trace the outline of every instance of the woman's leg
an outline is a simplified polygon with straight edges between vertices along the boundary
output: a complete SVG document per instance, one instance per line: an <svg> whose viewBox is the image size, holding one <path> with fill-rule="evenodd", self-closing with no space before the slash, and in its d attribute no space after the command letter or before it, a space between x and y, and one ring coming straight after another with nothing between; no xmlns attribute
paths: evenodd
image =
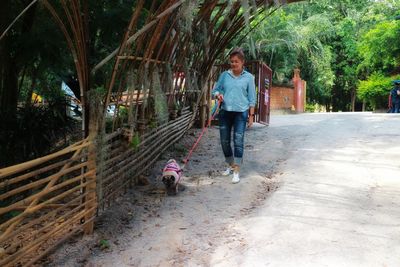
<svg viewBox="0 0 400 267"><path fill-rule="evenodd" d="M395 105L394 103L394 112L392 113L400 113L400 103L396 103Z"/></svg>
<svg viewBox="0 0 400 267"><path fill-rule="evenodd" d="M234 122L234 162L239 168L242 163L243 159L244 145L244 137L245 133L248 114L248 110L244 112L236 112Z"/></svg>
<svg viewBox="0 0 400 267"><path fill-rule="evenodd" d="M220 136L220 140L222 148L225 158L226 162L230 165L233 165L234 161L233 152L232 153L231 142L231 133L232 127L234 123L234 116L233 112L229 112L224 110L221 110L219 114L219 120Z"/></svg>

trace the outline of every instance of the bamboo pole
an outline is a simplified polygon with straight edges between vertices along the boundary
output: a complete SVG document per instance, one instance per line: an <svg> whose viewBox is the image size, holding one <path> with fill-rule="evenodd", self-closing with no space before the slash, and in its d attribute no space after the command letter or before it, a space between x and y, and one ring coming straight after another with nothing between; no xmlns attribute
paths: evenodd
<svg viewBox="0 0 400 267"><path fill-rule="evenodd" d="M7 236L1 236L0 241L0 243L2 243L12 235L15 236L29 228L36 224L37 224L41 221L45 220L49 220L50 218L66 208L73 206L72 203L79 202L83 197L87 195L87 193L78 196L65 204L59 204L58 207L40 217L29 221L28 223L21 226L16 229L11 233ZM45 208L49 205L53 204L46 204L43 208ZM58 204L54 204L53 205L57 205Z"/></svg>
<svg viewBox="0 0 400 267"><path fill-rule="evenodd" d="M34 0L19 14L5 30L0 37L0 42L7 33L13 26L22 16L25 13L39 0Z"/></svg>
<svg viewBox="0 0 400 267"><path fill-rule="evenodd" d="M0 215L5 213L13 210L17 207L30 201L38 199L56 190L58 190L73 183L81 180L84 176L92 175L91 171L59 184L48 189L40 192L29 197L23 200L16 202L11 205L6 207L0 208ZM64 197L72 192L77 189L82 188L82 185L86 185L94 181L90 181L84 183L69 190L59 195L34 206L29 206L25 211L25 212L0 225L0 229L4 229L4 227L12 223L14 223L26 214L26 213L31 214L36 211L40 209L43 205L47 204L52 203ZM6 234L10 228L5 232L1 234Z"/></svg>
<svg viewBox="0 0 400 267"><path fill-rule="evenodd" d="M2 261L0 261L0 266L6 266L6 264L8 264L12 265L17 263L21 256L25 255L35 249L42 245L43 241L44 241L50 237L55 236L58 232L62 232L66 230L65 227L76 220L78 222L79 222L81 217L85 216L90 212L93 210L87 210L89 211L84 211L75 215L71 219L60 224L52 229L52 230L38 238L33 242L30 244L25 246L20 250Z"/></svg>
<svg viewBox="0 0 400 267"><path fill-rule="evenodd" d="M115 50L115 55L121 55L121 53L125 50L130 33L130 32L135 26L136 25L140 15L140 11L142 10L144 4L144 0L140 0L137 4L135 10L132 15L131 19L129 23L127 31L125 33L122 41L120 47ZM111 78L106 97L106 100L104 106L104 113L110 101L110 96L115 83L116 78L118 73L117 72L119 66L119 62L120 58L118 56L116 60L117 61L115 61ZM96 71L96 66L93 70L93 73L97 72Z"/></svg>
<svg viewBox="0 0 400 267"><path fill-rule="evenodd" d="M137 176L141 175L144 171L147 168L153 164L158 158L168 147L170 145L176 142L181 138L184 133L182 131L181 134L176 137L175 139L171 140L169 140L169 145L167 146L156 155L155 155L149 163L138 171L137 174ZM105 199L107 198L111 198L111 197L119 192L129 181L130 180L126 181L122 184L122 185L118 187L111 193L110 193L108 197L106 195Z"/></svg>
<svg viewBox="0 0 400 267"><path fill-rule="evenodd" d="M86 143L79 145L75 146L71 146L64 149L55 153L23 163L0 169L0 179L21 172L39 165L63 155L73 152L79 149L87 147L90 143Z"/></svg>
<svg viewBox="0 0 400 267"><path fill-rule="evenodd" d="M110 180L114 177L114 176L119 175L124 171L128 169L131 165L139 161L149 152L156 150L163 139L162 138L158 138L155 142L152 143L150 147L147 147L145 151L143 151L140 153L136 153L134 158L127 158L124 160L115 165L118 169L117 172L114 172L114 169L110 169L108 172L104 172L105 176L112 175L102 181L106 182ZM171 134L175 133L175 132L186 128L187 124L188 123L181 123L183 124L176 127L180 127L175 130L176 131L170 132L168 133ZM188 118L185 122L189 122L191 118ZM110 174L114 173L114 175Z"/></svg>
<svg viewBox="0 0 400 267"><path fill-rule="evenodd" d="M160 149L150 149L150 148L146 151L151 152L149 155L143 153L137 158L131 161L112 176L108 177L107 181L113 179L114 181L122 178L116 179L115 178L122 175L119 174L122 173L127 169L128 169L137 162L140 161L144 163L148 161L149 159L154 158L156 154L157 155L163 151L176 140L184 134L185 133L180 130L185 129L186 125L184 125L177 129L176 134L175 132L169 136L164 139L162 139L152 146L156 147ZM139 169L144 169L142 165L138 165L134 170ZM105 189L107 189L108 185Z"/></svg>
<svg viewBox="0 0 400 267"><path fill-rule="evenodd" d="M36 239L37 234L46 233L46 231L56 224L56 223L60 223L65 221L70 220L70 216L77 212L81 209L84 209L80 212L84 211L85 205L86 204L82 204L80 205L79 205L73 209L68 211L68 212L61 216L51 221L43 227L39 229L31 231L29 234L30 237ZM18 245L19 244L15 243L14 244L10 244L12 245L6 249L6 253L10 255L10 252L15 250L15 247L16 249ZM16 234L12 232L12 236L16 237ZM21 241L25 243L28 240L23 240ZM41 221L45 221L44 220L41 216Z"/></svg>
<svg viewBox="0 0 400 267"><path fill-rule="evenodd" d="M97 186L96 179L96 149L92 141L92 145L89 148L88 169L88 173L90 173L85 179L89 182L88 183L85 188L85 191L89 192L88 196L85 199L85 210L88 210L87 211L91 210L94 212L88 212L85 216L85 221L90 219L91 217L95 215L95 209L92 209L97 206L96 187ZM84 229L85 234L92 234L94 226L93 222L88 224L87 224Z"/></svg>
<svg viewBox="0 0 400 267"><path fill-rule="evenodd" d="M25 212L20 215L22 216L17 216L12 219L16 219L8 228L4 233L4 235L7 233L11 232L20 222L23 218L22 214L28 213L29 215L29 210L39 203L40 197L35 197L29 205ZM61 176L62 173L67 170L70 165L68 163L55 175L59 177L57 177L50 181L42 191L43 192L45 192L51 189ZM73 156L75 156L80 153L81 149L80 147L78 150L76 150ZM56 185L56 188L62 186L63 183ZM67 182L71 183L71 179ZM83 167L82 165L81 170ZM90 173L90 172L91 171L87 172Z"/></svg>
<svg viewBox="0 0 400 267"><path fill-rule="evenodd" d="M170 62L158 60L157 59L147 58L136 56L118 56L119 59L124 60L132 60L148 62L160 64L170 64Z"/></svg>
<svg viewBox="0 0 400 267"><path fill-rule="evenodd" d="M176 120L172 123L166 126L157 128L157 131L153 131L151 135L146 137L139 145L138 150L140 151L146 144L150 142L154 139L161 137L161 133L165 132L174 127L175 127L180 124L185 123L187 119L191 118L191 114L188 114L179 118L183 118L182 119L178 121ZM112 158L105 162L105 165L108 165L121 159L125 158L125 159L135 153L135 151L131 149L129 149L115 157L116 158ZM119 163L118 163L112 167L119 168L119 164L123 166L126 162L126 161Z"/></svg>
<svg viewBox="0 0 400 267"><path fill-rule="evenodd" d="M78 156L67 159L44 167L20 176L5 180L4 182L0 182L0 188L12 185L13 184L23 181L27 179L41 174L52 170L67 164L75 162L82 159L81 158L88 156L86 155L88 154L83 154Z"/></svg>
<svg viewBox="0 0 400 267"><path fill-rule="evenodd" d="M141 35L146 32L151 28L162 18L170 14L184 2L187 0L181 0L176 3L170 7L163 11L163 12L156 16L156 18L144 26L127 40L127 45L131 44ZM100 62L93 68L92 72L94 73L100 68L104 65L115 56L117 55L119 48L117 48L109 55Z"/></svg>
<svg viewBox="0 0 400 267"><path fill-rule="evenodd" d="M48 201L43 204L38 205L38 206L37 210L41 208L41 206L42 206L48 203L54 202L60 199L62 199L72 193L77 189L78 189L82 188L88 184L87 181L85 184L77 186L77 187L67 191L60 195L50 200L52 201ZM12 227L9 227L0 237L2 239L6 237L11 233L11 231L7 231ZM3 225L9 224L11 222L9 221L0 226L0 228L3 228ZM35 210L31 212L33 213Z"/></svg>
<svg viewBox="0 0 400 267"><path fill-rule="evenodd" d="M23 192L30 189L33 189L42 185L48 182L52 182L54 185L61 177L61 176L65 175L69 173L80 169L89 165L86 161L82 163L77 165L73 167L66 169L48 177L19 187L15 189L11 190L4 194L0 195L0 201L8 198L12 196Z"/></svg>

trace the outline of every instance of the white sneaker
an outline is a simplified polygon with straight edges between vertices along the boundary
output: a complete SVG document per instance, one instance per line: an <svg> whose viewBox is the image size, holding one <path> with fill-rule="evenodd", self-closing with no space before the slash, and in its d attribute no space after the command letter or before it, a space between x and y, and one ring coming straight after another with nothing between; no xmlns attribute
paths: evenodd
<svg viewBox="0 0 400 267"><path fill-rule="evenodd" d="M232 184L233 182L235 184L240 182L239 172L233 172Z"/></svg>
<svg viewBox="0 0 400 267"><path fill-rule="evenodd" d="M227 176L233 173L233 169L230 167L228 167L222 174L223 176Z"/></svg>

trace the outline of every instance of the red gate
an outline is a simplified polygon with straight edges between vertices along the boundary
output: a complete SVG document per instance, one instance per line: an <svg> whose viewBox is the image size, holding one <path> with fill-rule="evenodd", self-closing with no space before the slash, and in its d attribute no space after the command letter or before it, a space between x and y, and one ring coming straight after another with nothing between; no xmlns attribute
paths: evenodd
<svg viewBox="0 0 400 267"><path fill-rule="evenodd" d="M259 62L258 71L259 71L258 78L256 75L256 81L258 81L258 99L256 115L256 121L263 124L268 125L270 121L270 100L272 81L272 71L264 62Z"/></svg>

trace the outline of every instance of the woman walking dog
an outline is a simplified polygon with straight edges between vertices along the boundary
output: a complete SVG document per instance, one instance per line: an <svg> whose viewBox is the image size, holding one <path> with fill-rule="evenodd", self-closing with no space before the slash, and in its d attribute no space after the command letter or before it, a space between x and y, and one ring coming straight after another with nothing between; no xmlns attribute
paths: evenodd
<svg viewBox="0 0 400 267"><path fill-rule="evenodd" d="M244 69L245 56L241 48L237 48L232 50L229 56L230 60L230 69L221 74L212 92L213 96L222 101L222 105L219 115L220 139L222 148L228 167L223 175L229 175L233 174L232 183L236 183L240 182L240 168L243 161L244 139L244 135L246 128L247 118L248 120L248 127L251 127L253 123L254 109L256 101L255 82L255 77ZM233 140L234 148L232 151L231 142L231 134L233 128Z"/></svg>

